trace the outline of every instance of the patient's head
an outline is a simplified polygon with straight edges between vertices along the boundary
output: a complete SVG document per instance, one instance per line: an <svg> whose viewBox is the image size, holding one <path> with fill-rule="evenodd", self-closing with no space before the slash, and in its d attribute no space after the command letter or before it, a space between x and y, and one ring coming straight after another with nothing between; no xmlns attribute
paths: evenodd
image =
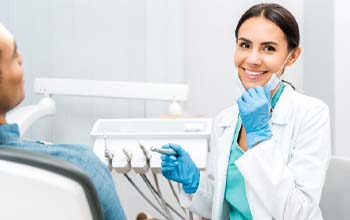
<svg viewBox="0 0 350 220"><path fill-rule="evenodd" d="M11 33L0 23L0 124L6 123L5 114L10 110L17 106L24 98L23 72L22 65L23 60L22 55L18 52L15 40Z"/></svg>

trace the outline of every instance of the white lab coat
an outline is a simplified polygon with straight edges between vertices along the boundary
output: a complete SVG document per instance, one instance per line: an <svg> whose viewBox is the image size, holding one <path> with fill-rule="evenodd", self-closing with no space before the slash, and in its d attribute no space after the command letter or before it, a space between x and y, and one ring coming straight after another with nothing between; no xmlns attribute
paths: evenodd
<svg viewBox="0 0 350 220"><path fill-rule="evenodd" d="M322 215L319 207L319 203L327 169L329 164L331 152L329 111L327 106L320 100L297 93L291 87L286 86L272 114L270 121L270 127L274 136L270 139L260 143L250 149L235 162L245 180L246 192L252 215L254 220L322 220ZM195 194L188 195L181 191L180 197L182 205L197 214L215 220L229 220L229 207L224 198L228 163L232 141L238 113L238 106L236 105L220 113L214 121L207 168L205 173L201 173L199 187Z"/></svg>

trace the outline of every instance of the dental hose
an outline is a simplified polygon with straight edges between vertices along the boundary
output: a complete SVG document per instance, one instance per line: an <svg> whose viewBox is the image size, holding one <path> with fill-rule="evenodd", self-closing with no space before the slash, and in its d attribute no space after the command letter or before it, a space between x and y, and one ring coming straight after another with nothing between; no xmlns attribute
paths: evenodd
<svg viewBox="0 0 350 220"><path fill-rule="evenodd" d="M152 173L154 179L154 183L155 183L158 194L159 197L163 205L165 211L168 215L171 220L173 220L173 217L169 211L169 210L165 201L163 197L159 186L158 179L155 173Z"/></svg>
<svg viewBox="0 0 350 220"><path fill-rule="evenodd" d="M140 174L140 175L142 179L145 183L147 187L150 191L154 199L155 199L159 206L160 207L165 211L165 213L168 217L169 219L169 216L165 209L164 208L163 204L159 201L160 199L152 189L151 187L145 178L146 177L142 174Z"/></svg>
<svg viewBox="0 0 350 220"><path fill-rule="evenodd" d="M124 174L124 175L129 182L143 198L159 213L165 218L167 218L167 215L160 210L155 204L150 201L150 200L140 189L132 180L127 174Z"/></svg>
<svg viewBox="0 0 350 220"><path fill-rule="evenodd" d="M185 214L186 212L186 211L181 205L177 194L171 181L169 180L168 179L168 183L173 194L173 195L175 198L178 204L183 211Z"/></svg>
<svg viewBox="0 0 350 220"><path fill-rule="evenodd" d="M184 220L186 220L186 218L184 217L177 211L167 202L164 200L165 203L168 208L172 211L180 218ZM159 196L158 192L157 192L151 183L145 175L145 179L148 183L153 191Z"/></svg>

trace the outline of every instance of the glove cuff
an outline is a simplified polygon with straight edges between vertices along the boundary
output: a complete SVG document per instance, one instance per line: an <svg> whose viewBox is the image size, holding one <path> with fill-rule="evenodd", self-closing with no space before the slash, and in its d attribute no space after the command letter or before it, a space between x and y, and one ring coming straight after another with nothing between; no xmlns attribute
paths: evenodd
<svg viewBox="0 0 350 220"><path fill-rule="evenodd" d="M182 187L184 191L188 194L191 194L196 192L198 188L199 184L200 176L200 171L197 167L195 170L195 172L192 176L192 178L190 182L191 183L186 184L182 184Z"/></svg>
<svg viewBox="0 0 350 220"><path fill-rule="evenodd" d="M266 129L254 132L249 133L245 134L247 135L247 142L248 148L250 148L254 147L257 143L270 139L272 137L272 133L269 127Z"/></svg>

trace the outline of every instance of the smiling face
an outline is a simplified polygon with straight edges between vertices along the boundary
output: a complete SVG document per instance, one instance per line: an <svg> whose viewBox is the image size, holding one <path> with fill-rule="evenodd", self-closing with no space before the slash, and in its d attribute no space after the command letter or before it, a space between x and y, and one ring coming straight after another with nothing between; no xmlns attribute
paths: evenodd
<svg viewBox="0 0 350 220"><path fill-rule="evenodd" d="M236 67L237 67L240 80L245 88L251 88L259 85L264 86L269 80L272 74L276 73L280 74L283 70L285 65L293 64L301 51L299 49L293 51L290 57L288 57L289 52L288 49L288 43L284 33L276 24L262 16L258 16L256 17L252 17L246 20L240 27L238 33L234 61Z"/></svg>
<svg viewBox="0 0 350 220"><path fill-rule="evenodd" d="M5 27L0 24L0 123L6 123L5 114L19 104L23 100L24 96L23 73L22 65L23 59L21 54L17 50L16 42L11 34L7 31Z"/></svg>

